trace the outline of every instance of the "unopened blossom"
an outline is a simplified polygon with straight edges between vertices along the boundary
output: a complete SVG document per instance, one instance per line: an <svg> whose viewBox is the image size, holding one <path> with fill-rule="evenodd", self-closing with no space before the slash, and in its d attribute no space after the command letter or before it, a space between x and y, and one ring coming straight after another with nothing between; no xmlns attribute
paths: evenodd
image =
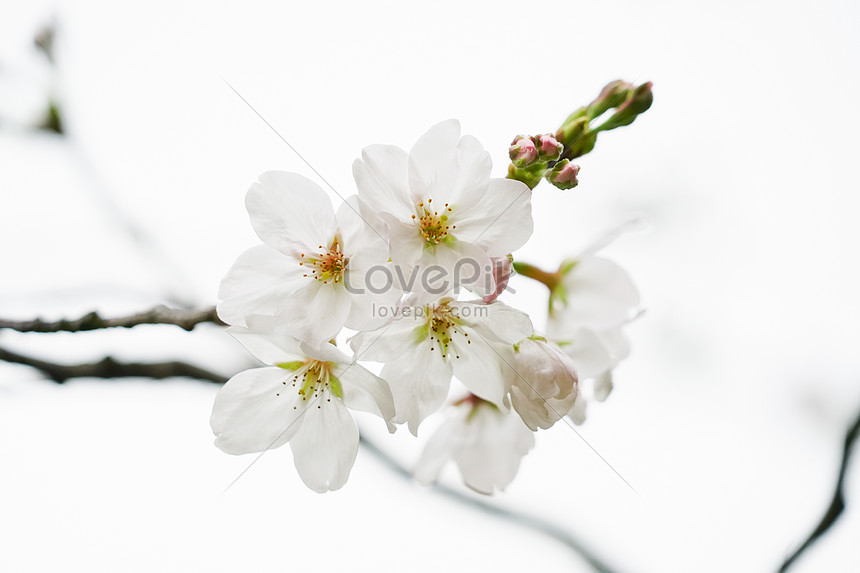
<svg viewBox="0 0 860 573"><path fill-rule="evenodd" d="M253 227L263 244L251 248L241 255L222 281L219 292L218 314L228 324L245 326L245 317L253 314L277 317L280 327L289 334L317 343L331 339L345 326L356 329L378 326L379 322L373 315L374 306L390 304L401 296L396 288L367 288L368 269L387 265L387 242L360 215L361 206L357 197L352 197L335 212L327 195L319 186L302 176L294 173L271 171L262 174L247 193L245 202Z"/></svg>
<svg viewBox="0 0 860 573"><path fill-rule="evenodd" d="M545 134L537 137L537 142L539 146L541 157L547 160L557 160L563 151L563 145L551 134Z"/></svg>
<svg viewBox="0 0 860 573"><path fill-rule="evenodd" d="M619 362L629 355L629 345L621 329L636 316L640 309L640 296L628 273L616 263L593 254L594 250L590 249L585 253L562 264L563 275L560 283L552 294L553 302L547 326L548 337L556 342L571 359L581 380L593 379L594 395L597 400L604 400L612 390L612 371ZM584 419L584 404L578 404L577 414L571 416L575 421Z"/></svg>
<svg viewBox="0 0 860 573"><path fill-rule="evenodd" d="M512 162L518 167L525 167L531 164L537 160L540 151L532 138L524 135L518 135L512 142L509 148L509 156Z"/></svg>
<svg viewBox="0 0 860 573"><path fill-rule="evenodd" d="M548 181L558 188L564 190L575 188L578 184L578 174L580 170L579 166L569 162L569 160L565 159L556 164L552 169L547 171L545 175Z"/></svg>
<svg viewBox="0 0 860 573"><path fill-rule="evenodd" d="M488 154L473 136L460 136L460 125L455 119L435 125L417 141L409 153L395 146L376 145L365 148L352 167L359 193L365 208L362 212L369 221L382 220L389 233L390 257L402 279L404 288L412 292L432 295L428 300L439 298L457 287L464 287L481 296L494 292L492 257L504 256L522 246L533 232L530 189L519 181L490 177L492 163Z"/></svg>
<svg viewBox="0 0 860 573"><path fill-rule="evenodd" d="M538 336L532 336L519 342L515 347L515 359L511 375L511 402L514 409L530 429L535 431L539 428L547 429L569 412L577 399L578 389L578 379L573 360L557 345Z"/></svg>
<svg viewBox="0 0 860 573"><path fill-rule="evenodd" d="M316 347L289 336L274 334L270 319L252 316L247 320L251 328L232 327L227 330L266 366L247 370L232 377L217 393L210 421L219 448L232 455L266 451L289 442L297 471L305 485L318 492L340 489L347 480L359 447L359 432L349 409L373 413L383 418L393 432L391 421L394 414L393 398L386 382L368 371L329 343Z"/></svg>
<svg viewBox="0 0 860 573"><path fill-rule="evenodd" d="M477 492L488 495L504 490L517 474L522 457L534 447L534 434L515 413L501 410L494 405L474 396L470 396L449 408L447 419L431 438L424 450L415 471L416 480L426 485L437 480L442 469L448 461L453 461L457 466L466 485Z"/></svg>
<svg viewBox="0 0 860 573"><path fill-rule="evenodd" d="M362 359L386 363L380 374L391 386L397 412L395 422L406 422L411 432L416 435L419 424L428 416L440 408L447 397L453 375L473 394L502 408L507 408L505 398L511 383L509 371L514 360L513 345L534 332L528 315L499 301L487 304L443 298L436 303L416 306L407 304L400 309L397 318L376 331L360 333L351 339L352 348Z"/></svg>
<svg viewBox="0 0 860 573"><path fill-rule="evenodd" d="M513 267L512 257L509 255L502 257L496 257L492 259L493 267L493 275L495 287L494 292L482 298L483 302L488 303L492 302L498 298L506 289L509 282L510 278L514 272Z"/></svg>

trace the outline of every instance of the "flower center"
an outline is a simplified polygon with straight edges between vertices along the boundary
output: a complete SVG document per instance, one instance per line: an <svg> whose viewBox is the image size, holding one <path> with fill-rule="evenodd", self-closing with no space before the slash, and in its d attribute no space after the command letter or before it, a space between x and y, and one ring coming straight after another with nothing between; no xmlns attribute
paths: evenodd
<svg viewBox="0 0 860 573"><path fill-rule="evenodd" d="M435 246L447 239L450 231L456 230L456 225L449 225L449 218L448 213L452 212L452 208L446 203L442 209L441 216L438 210L434 210L432 206L432 197L425 202L418 202L416 209L416 214L412 215L412 219L416 222L420 236L424 239L426 246L430 247Z"/></svg>
<svg viewBox="0 0 860 573"><path fill-rule="evenodd" d="M326 284L330 282L336 284L342 281L348 264L348 260L342 251L342 246L339 240L336 236L329 247L319 246L321 252L317 255L308 255L301 253L299 266L306 266L310 268L310 272L302 275L305 277L309 277Z"/></svg>
<svg viewBox="0 0 860 573"><path fill-rule="evenodd" d="M343 396L341 384L337 377L332 374L334 363L310 359L302 361L279 363L275 366L295 373L281 383L286 386L289 382L293 388L298 388L298 394L304 402L319 398L327 391L339 398ZM326 401L331 402L330 394Z"/></svg>
<svg viewBox="0 0 860 573"><path fill-rule="evenodd" d="M461 335L468 345L472 343L468 338L468 334L461 326L462 322L451 309L447 301L444 301L434 308L427 307L425 310L428 316L427 326L429 335L430 345L430 350L434 352L438 346L443 358L447 358L450 353L450 349L452 341L457 335ZM455 355L455 358L460 359L460 355Z"/></svg>

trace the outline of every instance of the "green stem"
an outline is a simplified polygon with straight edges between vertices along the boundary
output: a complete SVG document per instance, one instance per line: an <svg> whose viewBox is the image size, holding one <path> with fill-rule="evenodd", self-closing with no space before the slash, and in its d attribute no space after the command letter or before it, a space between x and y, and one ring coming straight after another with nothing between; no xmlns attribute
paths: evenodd
<svg viewBox="0 0 860 573"><path fill-rule="evenodd" d="M531 264L518 261L513 262L514 270L519 274L540 282L547 286L552 291L555 289L561 280L561 274L558 272L551 273L543 270Z"/></svg>

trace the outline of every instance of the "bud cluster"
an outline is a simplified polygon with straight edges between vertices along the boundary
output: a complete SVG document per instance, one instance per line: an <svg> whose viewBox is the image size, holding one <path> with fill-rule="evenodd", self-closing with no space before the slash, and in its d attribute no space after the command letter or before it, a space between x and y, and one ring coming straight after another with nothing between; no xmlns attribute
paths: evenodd
<svg viewBox="0 0 860 573"><path fill-rule="evenodd" d="M569 162L592 151L595 146L598 133L629 125L641 114L648 110L653 102L652 83L647 82L638 86L618 80L606 85L591 103L576 110L566 119L554 135L526 136L521 134L515 138L508 150L512 163L509 167L508 178L520 180L533 189L543 177L560 189L571 189L578 184L579 167ZM611 110L615 111L602 122L595 121Z"/></svg>

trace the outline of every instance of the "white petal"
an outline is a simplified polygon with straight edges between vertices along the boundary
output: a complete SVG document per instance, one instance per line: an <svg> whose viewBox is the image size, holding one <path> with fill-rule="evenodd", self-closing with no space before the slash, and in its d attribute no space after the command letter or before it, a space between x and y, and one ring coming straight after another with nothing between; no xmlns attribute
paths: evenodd
<svg viewBox="0 0 860 573"><path fill-rule="evenodd" d="M409 192L408 155L403 149L389 145L374 145L365 148L362 152L362 158L353 163L353 173L359 194L371 216L384 212L392 213L398 219L407 220L414 211L415 205Z"/></svg>
<svg viewBox="0 0 860 573"><path fill-rule="evenodd" d="M360 331L376 330L388 322L393 314L398 311L401 293L392 285L386 290L378 294L372 292L372 284L360 287L364 294L352 294L350 311L345 321L345 326L353 330Z"/></svg>
<svg viewBox="0 0 860 573"><path fill-rule="evenodd" d="M362 214L366 209L357 195L353 195L345 200L338 209L336 215L338 227L343 243L342 247L345 255L351 260L356 254L369 249L374 249L387 252L388 248L386 237L386 229L383 223L377 219L371 221Z"/></svg>
<svg viewBox="0 0 860 573"><path fill-rule="evenodd" d="M376 376L357 363L350 364L339 364L333 373L340 379L343 396L343 402L351 409L375 414L380 416L386 423L390 432L394 432L395 428L391 421L395 415L395 408L393 396L387 382L381 378Z"/></svg>
<svg viewBox="0 0 860 573"><path fill-rule="evenodd" d="M577 390L578 378L573 361L554 343L527 338L518 343L514 366L518 372L539 395L546 397L562 398ZM519 383L515 378L514 385Z"/></svg>
<svg viewBox="0 0 860 573"><path fill-rule="evenodd" d="M452 374L451 365L441 359L438 347L434 352L422 347L419 351L387 363L380 374L389 384L395 401L396 413L395 422L400 423L407 422L411 434L417 435L418 426L425 418L439 409L447 397Z"/></svg>
<svg viewBox="0 0 860 573"><path fill-rule="evenodd" d="M567 302L562 308L554 312L550 320L557 323L554 327L559 333L572 331L579 328L589 328L596 331L608 330L622 325L630 320L639 306L640 300L639 294L628 273L621 267L612 261L597 257L590 257L580 261L562 278L562 285L565 289Z"/></svg>
<svg viewBox="0 0 860 573"><path fill-rule="evenodd" d="M558 398L542 396L527 384L519 384L511 387L511 402L513 408L529 428L534 432L538 428L547 429L553 425L570 411L577 399L577 392L572 392L563 398Z"/></svg>
<svg viewBox="0 0 860 573"><path fill-rule="evenodd" d="M579 394L568 416L576 425L580 425L584 423L586 419L586 400Z"/></svg>
<svg viewBox="0 0 860 573"><path fill-rule="evenodd" d="M319 404L310 406L301 429L290 442L296 468L303 482L310 488L319 493L340 489L346 482L355 460L359 444L359 431L345 404L333 397L331 403L321 399Z"/></svg>
<svg viewBox="0 0 860 573"><path fill-rule="evenodd" d="M414 473L415 480L424 485L429 485L437 480L442 469L447 462L452 459L454 451L459 445L466 430L465 425L465 419L471 408L462 406L450 407L451 412L448 419L439 427L425 446Z"/></svg>
<svg viewBox="0 0 860 573"><path fill-rule="evenodd" d="M495 281L493 275L493 262L490 256L482 249L469 243L461 241L455 241L449 244L443 243L434 248L432 260L422 260L423 268L429 268L431 264L440 266L445 271L448 288L444 290L427 288L425 292L441 296L454 289L465 289L473 292L480 296L488 295L495 290ZM430 281L422 281L430 287Z"/></svg>
<svg viewBox="0 0 860 573"><path fill-rule="evenodd" d="M284 318L283 332L309 342L317 344L327 341L336 336L343 327L351 307L351 297L342 284L326 284L312 280L308 286L303 287L283 302L277 315Z"/></svg>
<svg viewBox="0 0 860 573"><path fill-rule="evenodd" d="M387 213L382 215L388 226L390 256L395 266L401 267L400 276L408 278L425 253L426 242L420 234L417 226L410 220L406 222L395 219Z"/></svg>
<svg viewBox="0 0 860 573"><path fill-rule="evenodd" d="M218 295L221 300L217 307L219 317L229 324L245 325L245 316L252 314L274 314L279 304L304 284L301 268L296 260L265 245L258 245L242 253L221 282Z"/></svg>
<svg viewBox="0 0 860 573"><path fill-rule="evenodd" d="M458 121L451 119L435 125L419 138L410 151L408 167L409 186L413 193L412 200L424 201L433 199L442 203L449 202L442 199L442 194L449 191L456 177L456 148L460 138L460 127Z"/></svg>
<svg viewBox="0 0 860 573"><path fill-rule="evenodd" d="M595 378L593 390L595 399L601 402L607 398L613 389L612 371L610 370Z"/></svg>
<svg viewBox="0 0 860 573"><path fill-rule="evenodd" d="M459 125L454 119L434 126L416 142L410 153L409 160L409 179L414 201L433 199L434 204L444 205L448 204L452 209L451 215L455 218L458 213L469 210L485 198L488 186L492 163L489 155L475 138L471 136L459 137Z"/></svg>
<svg viewBox="0 0 860 573"><path fill-rule="evenodd" d="M459 240L476 244L493 257L506 255L521 247L532 235L534 227L531 209L531 191L523 182L507 179L492 179L483 200L472 209L461 215L455 212L450 219L458 226L453 233Z"/></svg>
<svg viewBox="0 0 860 573"><path fill-rule="evenodd" d="M215 445L227 453L236 454L258 452L281 446L292 438L302 425L306 403L300 399L296 390L287 381L290 372L277 367L266 367L244 371L231 378L219 391L215 398L210 424L216 436Z"/></svg>
<svg viewBox="0 0 860 573"><path fill-rule="evenodd" d="M257 234L264 243L286 254L298 254L309 250L319 253L319 245L328 246L336 231L336 219L330 200L323 190L316 184L299 174L279 171L271 171L261 174L258 184L254 182L247 193L245 203L253 226Z"/></svg>
<svg viewBox="0 0 860 573"><path fill-rule="evenodd" d="M410 316L402 316L377 330L359 333L350 339L350 345L357 359L381 362L388 362L412 353L417 352L416 346L419 342L426 343L427 334L419 332L427 323L427 318L414 316L410 312ZM412 308L407 305L402 308Z"/></svg>
<svg viewBox="0 0 860 573"><path fill-rule="evenodd" d="M473 330L469 335L470 345L461 337L455 337L453 343L455 356L452 362L454 375L474 394L500 407L504 407L504 398L509 388L510 382L510 372L514 359L512 347L488 341Z"/></svg>
<svg viewBox="0 0 860 573"><path fill-rule="evenodd" d="M274 334L270 328L258 328L259 319L270 322L269 317L259 317L255 315L251 315L248 320L250 329L236 326L231 327L226 330L253 355L267 365L274 365L279 363L295 361L304 361L305 357L298 339L283 335Z"/></svg>
<svg viewBox="0 0 860 573"><path fill-rule="evenodd" d="M512 345L532 335L534 331L531 321L527 314L511 307L498 300L488 304L469 302L457 302L451 303L452 308L456 309L456 315L463 318L467 324L476 330L487 340L506 343Z"/></svg>
<svg viewBox="0 0 860 573"><path fill-rule="evenodd" d="M507 414L483 405L471 420L473 437L465 443L454 455L466 485L480 493L491 494L497 489L502 491L516 476L522 458L534 445L534 435L514 413Z"/></svg>
<svg viewBox="0 0 860 573"><path fill-rule="evenodd" d="M630 353L630 346L628 341L622 330L619 328L601 332L599 336L602 343L612 358L615 366L622 360L628 357Z"/></svg>
<svg viewBox="0 0 860 573"><path fill-rule="evenodd" d="M565 340L561 347L573 362L577 373L581 379L593 378L614 367L615 361L602 342L597 333L587 329L580 329L574 333L572 337Z"/></svg>

